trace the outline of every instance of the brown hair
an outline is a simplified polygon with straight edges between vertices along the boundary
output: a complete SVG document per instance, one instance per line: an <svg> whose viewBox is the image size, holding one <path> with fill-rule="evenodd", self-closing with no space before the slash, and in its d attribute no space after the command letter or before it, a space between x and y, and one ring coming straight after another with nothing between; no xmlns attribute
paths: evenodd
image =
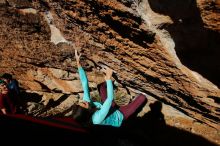
<svg viewBox="0 0 220 146"><path fill-rule="evenodd" d="M72 115L75 120L81 124L86 127L90 126L92 123L92 117L93 113L97 110L95 106L93 104L89 103L89 108L87 109L77 104L74 104L72 107Z"/></svg>

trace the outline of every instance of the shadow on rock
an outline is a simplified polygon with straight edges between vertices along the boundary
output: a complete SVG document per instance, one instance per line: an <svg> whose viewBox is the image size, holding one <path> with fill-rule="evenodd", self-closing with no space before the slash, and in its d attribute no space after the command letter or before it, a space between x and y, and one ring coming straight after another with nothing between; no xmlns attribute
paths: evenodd
<svg viewBox="0 0 220 146"><path fill-rule="evenodd" d="M156 102L150 105L151 110L142 117L132 118L125 122L123 126L119 128L115 128L110 126L94 126L85 128L71 118L36 118L30 116L20 115L9 115L7 116L1 115L0 122L0 126L2 134L3 132L2 140L6 140L7 144L10 144L14 142L24 144L27 139L27 141L31 140L36 143L43 144L41 143L57 144L57 142L64 142L69 144L69 142L74 145L80 145L113 146L111 145L118 146L169 146L218 146L214 144L202 137L174 127L166 125L164 118L164 116L161 112L162 105L160 102ZM7 140L13 136L14 141L9 141ZM13 127L13 132L8 131Z"/></svg>
<svg viewBox="0 0 220 146"><path fill-rule="evenodd" d="M125 122L121 128L115 128L103 126L97 126L93 127L93 136L98 138L94 138L96 141L95 145L104 145L133 146L145 146L149 145L164 146L164 145L171 146L202 146L200 145L209 146L218 146L202 137L180 129L170 126L166 125L162 111L161 113L162 105L160 102L156 101L155 103L150 104L151 111L147 113L142 117L132 118Z"/></svg>
<svg viewBox="0 0 220 146"><path fill-rule="evenodd" d="M220 72L219 65L220 67L219 57L220 37L220 33L206 28L203 21L204 18L201 17L202 13L209 11L208 9L203 12L198 8L198 3L194 0L149 0L150 7L153 11L162 15L166 15L170 17L175 22L169 26L164 25L164 27L170 34L175 43L175 49L179 58L184 65L197 72L201 74L219 87L220 85L220 80L219 76ZM210 2L210 11L213 11L214 16L214 11L218 11L212 7ZM213 0L213 4L215 3Z"/></svg>

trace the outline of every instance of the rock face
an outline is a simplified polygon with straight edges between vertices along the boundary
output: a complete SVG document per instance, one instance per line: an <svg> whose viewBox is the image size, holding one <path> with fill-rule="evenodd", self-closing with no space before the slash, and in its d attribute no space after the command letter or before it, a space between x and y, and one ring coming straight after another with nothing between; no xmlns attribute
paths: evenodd
<svg viewBox="0 0 220 146"><path fill-rule="evenodd" d="M219 72L219 68L218 53L219 53L218 44L220 38L219 33L219 6L220 8L219 1L211 1L197 0L199 1L189 0L185 1L183 0L177 1L179 2L173 1L149 0L149 4L153 11L162 15L169 16L173 23L167 26L168 25L160 26L168 31L175 43L175 48L176 52L182 63L191 69L196 71L203 75L203 76L219 86L220 81L218 76Z"/></svg>
<svg viewBox="0 0 220 146"><path fill-rule="evenodd" d="M91 87L91 91L95 90L95 86L104 81L103 76L99 71L101 67L106 66L113 68L115 72L114 77L120 87L124 89L134 97L134 93L130 89L134 89L144 93L182 112L198 121L206 124L219 130L219 111L220 91L218 87L220 82L219 76L220 72L219 55L220 29L219 25L220 21L219 13L220 5L219 1L191 0L179 0L178 2L173 0L144 0L140 1L110 0L78 0L52 1L46 0L29 2L28 0L7 0L5 1L0 1L0 38L1 66L0 71L13 74L20 82L21 87L26 90L45 92L69 94L82 92L78 78L76 74L77 70L74 55L74 49L78 49L83 54L82 64L87 72ZM63 110L69 109L72 106L66 103ZM75 100L72 98L68 98L70 103ZM63 95L57 95L55 101ZM65 95L62 101L67 99ZM58 111L63 109L58 107Z"/></svg>

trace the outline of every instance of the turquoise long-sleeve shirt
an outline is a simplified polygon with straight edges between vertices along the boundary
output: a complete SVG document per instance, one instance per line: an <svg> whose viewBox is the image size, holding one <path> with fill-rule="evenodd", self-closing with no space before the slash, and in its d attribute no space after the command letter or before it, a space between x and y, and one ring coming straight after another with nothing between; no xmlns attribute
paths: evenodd
<svg viewBox="0 0 220 146"><path fill-rule="evenodd" d="M112 81L110 80L106 80L107 88L107 98L103 104L102 104L99 102L93 102L97 109L98 109L92 116L92 120L93 124L106 125L110 125L116 127L120 127L124 118L122 113L118 110L117 110L107 117L106 117L111 107L112 102L114 98L114 94ZM89 90L88 81L86 74L83 68L81 67L78 68L80 78L84 93L83 98L83 100L88 102L92 102L90 96Z"/></svg>

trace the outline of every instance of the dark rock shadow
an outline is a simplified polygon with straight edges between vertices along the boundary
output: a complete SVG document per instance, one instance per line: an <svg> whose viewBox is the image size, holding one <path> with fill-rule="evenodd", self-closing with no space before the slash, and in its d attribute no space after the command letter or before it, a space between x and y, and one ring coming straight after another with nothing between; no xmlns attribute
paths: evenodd
<svg viewBox="0 0 220 146"><path fill-rule="evenodd" d="M45 85L41 82L36 80L33 81L38 82L36 83L40 84L41 87L43 91L48 92L50 92L52 90L50 89Z"/></svg>
<svg viewBox="0 0 220 146"><path fill-rule="evenodd" d="M125 122L121 128L116 128L105 126L95 126L92 132L94 137L99 137L95 144L98 145L105 145L109 146L113 145L122 146L149 146L153 145L158 146L165 146L163 145L172 146L202 146L200 145L209 146L218 146L215 144L202 137L180 129L165 124L164 116L161 112L162 104L158 101L150 105L151 110L142 117L132 118Z"/></svg>
<svg viewBox="0 0 220 146"><path fill-rule="evenodd" d="M23 102L27 103L28 102L36 102L37 103L41 101L43 96L44 95L40 95L36 93L31 93L23 91L20 93L21 99L22 97Z"/></svg>
<svg viewBox="0 0 220 146"><path fill-rule="evenodd" d="M115 128L110 126L95 126L87 128L83 128L80 124L73 120L68 119L44 118L36 118L28 116L21 115L9 115L7 116L1 115L0 122L0 127L3 134L1 137L3 141L7 142L8 145L13 143L25 145L26 144L30 145L30 140L38 144L47 143L52 144L56 144L59 142L71 144L81 146L81 145L112 146L166 146L164 145L171 146L217 146L217 144L214 144L202 137L174 127L166 125L163 114L162 115L161 110L162 106L160 102L156 102L150 105L151 110L141 118L132 118L125 122L123 126L119 128ZM10 140L12 136L14 140ZM13 128L13 131L8 130Z"/></svg>
<svg viewBox="0 0 220 146"><path fill-rule="evenodd" d="M40 103L41 99L42 101L42 96L44 95L40 95L36 93L30 93L25 91L21 91L20 94L20 99L22 103L22 109L20 109L18 113L23 114L28 114L28 102L36 103Z"/></svg>
<svg viewBox="0 0 220 146"><path fill-rule="evenodd" d="M40 115L48 111L52 108L54 108L58 106L65 100L70 96L67 94L63 94L59 99L55 101L54 99L49 99L49 101L45 107L46 108L44 108L37 113L37 115Z"/></svg>
<svg viewBox="0 0 220 146"><path fill-rule="evenodd" d="M149 0L150 7L153 11L161 14L170 16L174 23L167 26L165 25L161 27L168 30L175 43L175 49L179 58L184 65L197 72L215 84L220 88L220 76L219 78L220 70L220 63L219 59L220 49L220 33L213 31L209 29L205 28L205 25L202 20L200 12L198 8L195 0Z"/></svg>
<svg viewBox="0 0 220 146"><path fill-rule="evenodd" d="M42 114L46 113L48 111L53 108L56 108L58 106L65 100L69 97L69 94L64 94L56 100L50 98L46 106L42 103L42 99L43 95L40 95L36 93L30 93L23 91L21 93L21 99L23 103L24 107L23 109L25 110L24 113L28 114L30 116L34 116L34 115L38 117L39 116ZM54 116L59 117L63 116L67 113L70 112L72 108L70 108ZM34 106L29 110L33 110L34 111L29 111L29 113L27 113L28 111L28 107L30 106ZM28 102L32 103L30 104L32 105L28 105ZM40 107L35 107L38 106Z"/></svg>
<svg viewBox="0 0 220 146"><path fill-rule="evenodd" d="M66 114L70 112L72 112L73 106L72 106L68 108L62 112L55 115L53 116L56 117L65 117ZM72 117L72 114L71 114L67 117Z"/></svg>
<svg viewBox="0 0 220 146"><path fill-rule="evenodd" d="M87 132L81 127L74 120L66 119L45 118L39 118L23 115L0 115L1 116L0 120L0 124L1 132L4 133L1 137L1 141L8 144L9 145L13 144L26 145L30 145L30 143L32 143L42 145L43 143L48 145L55 144L55 145L59 143L60 144L59 142L64 142L70 144L70 143L74 145L84 145L88 144L89 136L88 132Z"/></svg>

